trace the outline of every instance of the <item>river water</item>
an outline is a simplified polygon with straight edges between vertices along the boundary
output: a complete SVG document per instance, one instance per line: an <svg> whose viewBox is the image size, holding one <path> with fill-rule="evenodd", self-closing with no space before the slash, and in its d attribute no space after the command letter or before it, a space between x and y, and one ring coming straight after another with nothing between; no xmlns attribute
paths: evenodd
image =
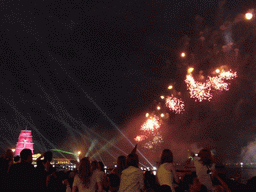
<svg viewBox="0 0 256 192"><path fill-rule="evenodd" d="M217 172L223 173L228 177L234 179L235 179L244 184L246 184L249 179L255 176L256 176L256 167L254 166L227 166L223 167L217 167L215 168L219 171ZM196 168L185 169L182 167L177 166L176 169L178 176L182 178L184 175L188 173L188 174L196 170L194 169Z"/></svg>

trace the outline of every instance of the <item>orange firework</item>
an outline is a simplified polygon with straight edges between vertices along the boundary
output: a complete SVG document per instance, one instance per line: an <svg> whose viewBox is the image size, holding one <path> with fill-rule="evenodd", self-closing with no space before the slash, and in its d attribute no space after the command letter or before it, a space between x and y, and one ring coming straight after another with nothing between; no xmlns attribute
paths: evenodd
<svg viewBox="0 0 256 192"><path fill-rule="evenodd" d="M140 142L146 139L147 137L144 135L139 135L135 138L134 139L135 141Z"/></svg>
<svg viewBox="0 0 256 192"><path fill-rule="evenodd" d="M231 70L229 71L224 72L226 71L224 71L219 74L219 77L226 80L230 80L237 77L237 72L232 72Z"/></svg>
<svg viewBox="0 0 256 192"><path fill-rule="evenodd" d="M214 77L208 77L212 87L217 90L224 91L222 90L228 91L229 89L229 83L225 82L225 80L230 80L237 77L237 73L230 70L231 71L222 71L218 76Z"/></svg>
<svg viewBox="0 0 256 192"><path fill-rule="evenodd" d="M154 147L162 142L163 142L162 136L160 133L159 129L161 125L161 121L160 118L154 115L147 118L146 122L141 126L140 131L144 132L143 133L143 134L137 136L133 139L137 142L143 142L143 147L149 149L153 149Z"/></svg>
<svg viewBox="0 0 256 192"><path fill-rule="evenodd" d="M166 106L172 111L176 114L179 114L183 112L184 110L185 112L185 106L184 102L180 99L177 98L172 95L172 96L166 98Z"/></svg>
<svg viewBox="0 0 256 192"><path fill-rule="evenodd" d="M192 75L187 75L185 81L187 85L187 87L190 93L190 97L196 99L196 101L203 102L201 101L206 100L210 101L212 99L211 88L211 83L207 81L205 83L197 82L194 79Z"/></svg>
<svg viewBox="0 0 256 192"><path fill-rule="evenodd" d="M229 84L225 82L224 81L221 77L217 76L215 77L209 77L209 80L211 84L211 86L217 90L223 91L223 90L227 91L229 90L228 86Z"/></svg>
<svg viewBox="0 0 256 192"><path fill-rule="evenodd" d="M144 144L144 147L148 149L151 149L155 147L153 146L156 146L161 143L163 142L163 140L162 136L158 131L157 133L153 135L153 139Z"/></svg>
<svg viewBox="0 0 256 192"><path fill-rule="evenodd" d="M237 77L237 73L230 70L231 71L222 71L218 76L212 77L208 76L208 77L205 83L197 82L196 82L191 74L187 75L186 78L185 82L187 83L187 87L190 92L190 97L195 99L200 102L204 100L208 100L209 101L211 100L213 96L211 92L212 88L217 89L215 90L224 91L222 90L228 91L229 89L229 83L225 82L225 80L230 80Z"/></svg>
<svg viewBox="0 0 256 192"><path fill-rule="evenodd" d="M149 117L145 123L141 126L141 130L144 131L148 131L153 132L158 129L160 128L161 124L160 119L156 116L152 116L154 117Z"/></svg>

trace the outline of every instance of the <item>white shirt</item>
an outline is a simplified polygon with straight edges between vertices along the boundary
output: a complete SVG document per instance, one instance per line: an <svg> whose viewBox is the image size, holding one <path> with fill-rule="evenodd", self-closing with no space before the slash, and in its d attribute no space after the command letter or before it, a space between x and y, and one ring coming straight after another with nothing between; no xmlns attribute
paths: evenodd
<svg viewBox="0 0 256 192"><path fill-rule="evenodd" d="M171 163L164 163L162 164L161 164L157 171L157 178L160 185L160 186L165 185L167 185L171 187L172 192L175 192L175 187L174 189L173 181L174 177L172 172L166 169L165 166L169 164L173 164Z"/></svg>
<svg viewBox="0 0 256 192"><path fill-rule="evenodd" d="M212 180L211 179L211 175L207 173L208 169L207 166L202 164L202 163L198 158L194 158L194 165L196 169L196 173L199 180L202 184L206 186L208 190L213 190ZM213 165L209 168L209 170L213 171L215 168L215 164L211 164Z"/></svg>
<svg viewBox="0 0 256 192"><path fill-rule="evenodd" d="M100 182L101 182L101 178L99 174L97 174L99 173L94 171L90 179L90 184L87 186L84 185L82 181L78 175L77 173L74 178L73 187L77 187L79 192L95 192L96 190L96 184Z"/></svg>
<svg viewBox="0 0 256 192"><path fill-rule="evenodd" d="M144 187L144 183L143 172L139 168L131 166L130 166L122 171L121 179L120 183L119 192L140 192L141 189L142 191Z"/></svg>

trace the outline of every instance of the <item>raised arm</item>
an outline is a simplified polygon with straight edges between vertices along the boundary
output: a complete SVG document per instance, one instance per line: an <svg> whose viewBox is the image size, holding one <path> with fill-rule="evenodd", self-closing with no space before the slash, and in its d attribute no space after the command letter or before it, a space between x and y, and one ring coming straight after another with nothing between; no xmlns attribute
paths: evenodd
<svg viewBox="0 0 256 192"><path fill-rule="evenodd" d="M221 184L223 188L224 188L226 192L231 192L231 191L226 183L218 176L218 172L215 170L213 170L213 175L217 180L218 178L218 180Z"/></svg>

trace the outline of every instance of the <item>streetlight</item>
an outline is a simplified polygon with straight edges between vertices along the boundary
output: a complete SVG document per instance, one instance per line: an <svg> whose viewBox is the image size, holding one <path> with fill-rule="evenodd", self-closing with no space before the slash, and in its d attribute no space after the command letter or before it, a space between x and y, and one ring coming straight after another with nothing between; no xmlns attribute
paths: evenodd
<svg viewBox="0 0 256 192"><path fill-rule="evenodd" d="M216 73L220 73L220 70L218 69L215 70Z"/></svg>
<svg viewBox="0 0 256 192"><path fill-rule="evenodd" d="M149 113L145 113L147 114L144 116L149 117Z"/></svg>
<svg viewBox="0 0 256 192"><path fill-rule="evenodd" d="M15 150L14 147L13 149L11 149L14 154Z"/></svg>
<svg viewBox="0 0 256 192"><path fill-rule="evenodd" d="M159 106L158 105L157 110L160 110L162 108Z"/></svg>
<svg viewBox="0 0 256 192"><path fill-rule="evenodd" d="M78 151L77 154L80 155L81 153L81 151Z"/></svg>

